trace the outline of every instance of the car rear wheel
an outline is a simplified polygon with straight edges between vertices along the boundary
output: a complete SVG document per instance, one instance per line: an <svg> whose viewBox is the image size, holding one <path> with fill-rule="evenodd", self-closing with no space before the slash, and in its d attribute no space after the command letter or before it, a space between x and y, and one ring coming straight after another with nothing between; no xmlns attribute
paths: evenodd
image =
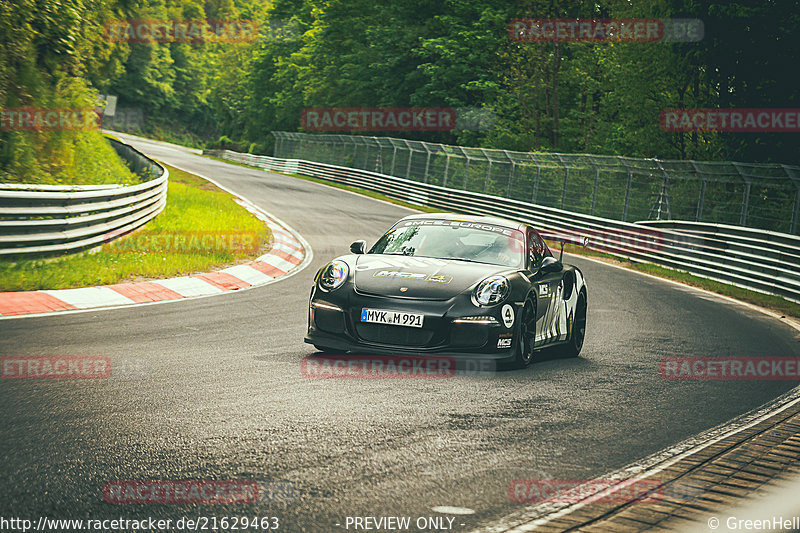
<svg viewBox="0 0 800 533"><path fill-rule="evenodd" d="M512 365L515 368L524 368L530 365L533 359L533 348L535 336L536 320L536 309L534 304L528 299L519 313L516 337L516 341L514 345Z"/></svg>

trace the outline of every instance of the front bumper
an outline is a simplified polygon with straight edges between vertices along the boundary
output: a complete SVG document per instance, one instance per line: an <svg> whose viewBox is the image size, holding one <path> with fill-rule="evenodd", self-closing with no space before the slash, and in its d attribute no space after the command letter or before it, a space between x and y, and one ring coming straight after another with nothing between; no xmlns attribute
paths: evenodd
<svg viewBox="0 0 800 533"><path fill-rule="evenodd" d="M459 295L449 300L436 300L393 298L359 293L352 290L340 290L329 293L315 287L310 298L308 328L305 342L344 352L393 355L446 355L458 357L475 357L500 360L512 358L515 324L507 328L500 315L504 304L512 305L515 317L520 306L511 302L489 307L475 307L469 295ZM424 314L423 327L419 328L361 322L361 313L365 308Z"/></svg>

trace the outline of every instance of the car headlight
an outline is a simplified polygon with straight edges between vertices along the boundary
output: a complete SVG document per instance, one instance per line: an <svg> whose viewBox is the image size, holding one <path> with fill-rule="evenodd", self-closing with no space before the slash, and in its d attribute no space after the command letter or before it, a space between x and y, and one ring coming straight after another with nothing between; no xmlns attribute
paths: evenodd
<svg viewBox="0 0 800 533"><path fill-rule="evenodd" d="M319 284L322 289L329 291L337 289L344 283L348 276L349 272L349 267L344 261L338 260L334 260L326 266L323 269L320 275Z"/></svg>
<svg viewBox="0 0 800 533"><path fill-rule="evenodd" d="M493 305L501 302L509 295L509 284L507 279L503 276L492 276L485 279L478 284L474 292L475 301L479 304L484 306Z"/></svg>

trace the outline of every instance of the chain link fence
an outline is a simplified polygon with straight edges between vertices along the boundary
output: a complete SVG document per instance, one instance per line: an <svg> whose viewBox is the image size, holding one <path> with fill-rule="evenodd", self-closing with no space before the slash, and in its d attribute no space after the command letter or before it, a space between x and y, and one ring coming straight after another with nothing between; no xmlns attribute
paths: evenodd
<svg viewBox="0 0 800 533"><path fill-rule="evenodd" d="M625 221L656 220L677 220L732 224L793 234L797 234L800 211L800 167L776 164L666 160L578 154L538 153L464 147L393 138L334 134L315 134L273 131L275 139L275 157L306 160L371 171L430 184L494 195L606 218Z"/></svg>

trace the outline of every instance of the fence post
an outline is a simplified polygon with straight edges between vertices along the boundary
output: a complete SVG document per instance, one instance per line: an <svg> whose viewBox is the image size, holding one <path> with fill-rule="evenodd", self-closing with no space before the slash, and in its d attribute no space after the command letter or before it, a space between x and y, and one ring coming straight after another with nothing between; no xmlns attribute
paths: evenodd
<svg viewBox="0 0 800 533"><path fill-rule="evenodd" d="M745 188L743 192L742 206L740 218L740 225L745 226L747 219L747 213L749 205L749 199L751 187L751 182L744 174L737 163L733 162L732 164L736 169L742 179L745 183Z"/></svg>
<svg viewBox="0 0 800 533"><path fill-rule="evenodd" d="M534 157L533 153L529 153L529 156L536 165L537 170L533 188L532 195L531 203L535 204L538 192L538 187L539 187L541 167L538 162Z"/></svg>
<svg viewBox="0 0 800 533"><path fill-rule="evenodd" d="M395 174L395 166L397 150L397 146L393 143L392 142L393 147L393 151L392 162L391 166L390 175L394 176Z"/></svg>
<svg viewBox="0 0 800 533"><path fill-rule="evenodd" d="M411 179L410 174L411 164L413 156L413 150L410 146L407 140L404 139L404 142L408 150L408 160L405 177L407 179Z"/></svg>
<svg viewBox="0 0 800 533"><path fill-rule="evenodd" d="M446 161L443 180L443 186L446 188L448 175L449 165L451 154L450 152L445 150L446 156ZM443 145L443 149L444 151L444 147Z"/></svg>
<svg viewBox="0 0 800 533"><path fill-rule="evenodd" d="M795 202L790 229L790 233L793 234L797 233L798 227L798 218L800 215L800 188L798 188L795 197Z"/></svg>
<svg viewBox="0 0 800 533"><path fill-rule="evenodd" d="M661 190L657 199L658 209L656 215L656 220L662 220L662 213L666 207L666 220L671 220L671 215L669 199L669 174L658 159L654 158L654 160L664 175ZM651 219L649 215L647 219Z"/></svg>
<svg viewBox="0 0 800 533"><path fill-rule="evenodd" d="M511 199L511 194L516 165L515 162L507 150L503 150L504 153L511 163L511 168L509 177L509 181L507 189L506 197Z"/></svg>
<svg viewBox="0 0 800 533"><path fill-rule="evenodd" d="M593 215L595 214L596 202L600 171L598 166L595 162L593 157L589 155L588 158L590 162L593 166L595 170L595 177L593 187L592 200L590 214Z"/></svg>
<svg viewBox="0 0 800 533"><path fill-rule="evenodd" d="M795 235L798 231L798 218L800 218L800 179L793 170L786 165L781 165L784 170L796 188L794 207L790 227L790 233Z"/></svg>
<svg viewBox="0 0 800 533"><path fill-rule="evenodd" d="M362 168L364 170L368 170L368 164L369 154L372 138L370 137L363 137L362 139L365 146L365 153Z"/></svg>
<svg viewBox="0 0 800 533"><path fill-rule="evenodd" d="M560 204L560 208L564 209L567 188L567 184L569 173L569 168L565 162L560 154L555 154L558 158L561 163L564 167L565 172L564 177L562 188L562 192Z"/></svg>
<svg viewBox="0 0 800 533"><path fill-rule="evenodd" d="M358 137L360 136L348 135L348 138L352 144L353 148L352 155L352 167L357 169L357 162L358 156L357 152L359 144Z"/></svg>
<svg viewBox="0 0 800 533"><path fill-rule="evenodd" d="M465 156L466 158L465 171L465 176L464 181L463 190L468 190L467 187L468 183L469 171L469 167L470 159L469 154L465 152L462 147L462 152Z"/></svg>
<svg viewBox="0 0 800 533"><path fill-rule="evenodd" d="M703 173L698 166L694 160L690 160L690 162L693 167L695 172L700 178L701 183L698 201L696 214L695 221L699 222L702 221L703 212L704 208L704 201L706 185L707 181Z"/></svg>
<svg viewBox="0 0 800 533"><path fill-rule="evenodd" d="M481 152L488 162L487 171L485 178L484 194L488 194L492 165L492 160L487 154L485 149L481 149Z"/></svg>
<svg viewBox="0 0 800 533"><path fill-rule="evenodd" d="M426 163L425 167L424 176L423 182L427 184L428 180L428 176L431 156L431 152L428 148L427 143L423 142L423 146L425 149L427 153Z"/></svg>
<svg viewBox="0 0 800 533"><path fill-rule="evenodd" d="M632 172L628 164L623 160L621 156L618 157L621 163L626 167L628 176L624 203L622 221L627 221L628 209L631 189L632 181Z"/></svg>

